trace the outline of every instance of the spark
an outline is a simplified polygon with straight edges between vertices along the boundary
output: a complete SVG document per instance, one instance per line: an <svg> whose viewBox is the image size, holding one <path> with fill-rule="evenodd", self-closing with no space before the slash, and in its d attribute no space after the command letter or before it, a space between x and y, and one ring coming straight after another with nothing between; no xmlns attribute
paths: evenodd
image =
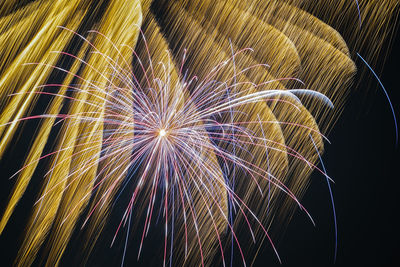
<svg viewBox="0 0 400 267"><path fill-rule="evenodd" d="M165 129L160 129L159 131L159 135L160 137L164 137L167 133Z"/></svg>

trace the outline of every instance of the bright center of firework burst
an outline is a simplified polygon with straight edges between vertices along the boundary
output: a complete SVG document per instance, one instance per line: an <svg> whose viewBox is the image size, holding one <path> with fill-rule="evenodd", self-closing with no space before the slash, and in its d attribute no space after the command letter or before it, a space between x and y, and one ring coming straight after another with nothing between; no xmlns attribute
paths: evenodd
<svg viewBox="0 0 400 267"><path fill-rule="evenodd" d="M159 131L159 135L160 137L164 137L166 134L166 130L164 129L160 129Z"/></svg>

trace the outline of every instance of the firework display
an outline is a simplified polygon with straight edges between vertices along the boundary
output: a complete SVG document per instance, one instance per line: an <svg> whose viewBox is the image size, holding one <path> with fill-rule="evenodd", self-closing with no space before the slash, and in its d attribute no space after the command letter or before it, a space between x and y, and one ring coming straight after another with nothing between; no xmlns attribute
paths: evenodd
<svg viewBox="0 0 400 267"><path fill-rule="evenodd" d="M21 231L22 241L14 265L29 266L35 263L51 266L61 265L71 240L78 230L82 242L76 250L76 261L85 266L116 210L120 210L117 224L112 227L112 238L104 241L111 246L120 243L119 263L123 266L127 254L135 254L138 260L149 247L145 242L149 235L158 236L157 245L151 248L157 256L149 265L194 266L230 265L235 257L245 266L252 264L262 246L268 246L281 262L275 243L298 209L314 224L312 216L300 201L307 189L311 172L320 172L325 177L332 197L330 184L333 180L320 162L329 130L340 117L350 91L360 81L354 78L357 72L356 62L360 60L359 80L364 78L385 48L385 41L392 36L400 3L388 0L333 1L279 0L258 1L168 0L113 0L27 1L5 0L0 5L0 157L3 161L13 155L13 148L21 138L31 138L18 161L18 169L11 175L12 189L0 219L0 233L6 231L8 224L25 193L31 187L37 188L26 227ZM136 244L136 250L127 247L130 242Z"/></svg>

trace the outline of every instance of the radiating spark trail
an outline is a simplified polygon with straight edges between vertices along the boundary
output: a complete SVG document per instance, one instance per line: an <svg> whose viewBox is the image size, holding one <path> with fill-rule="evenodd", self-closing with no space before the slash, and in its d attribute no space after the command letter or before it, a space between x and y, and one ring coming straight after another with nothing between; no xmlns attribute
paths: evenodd
<svg viewBox="0 0 400 267"><path fill-rule="evenodd" d="M133 208L139 200L137 195L148 194L148 200L140 200L140 203L148 203L138 256L140 256L144 239L151 226L156 197L159 190L164 190L161 196L165 233L163 264L167 263L167 242L170 237L170 265L172 261L172 254L176 209L180 209L183 213L186 239L187 235L188 214L195 226L195 235L202 253L199 219L196 211L199 207L193 201L193 196L199 194L210 217L219 245L224 263L223 249L215 215L220 214L232 235L232 241L238 246L244 265L245 259L239 241L234 233L232 211L227 216L225 208L219 202L228 197L232 209L236 210L244 216L254 243L255 238L250 221L250 217L256 221L268 238L279 260L278 252L262 223L246 204L234 191L234 182L220 180L217 162L206 157L207 154L214 154L228 164L245 172L258 185L256 175L267 181L269 198L272 185L281 190L301 206L294 194L268 170L262 170L253 164L242 155L238 156L236 150L246 151L249 145L263 146L267 150L278 150L264 134L260 137L246 127L253 124L263 129L272 123L285 123L287 122L264 121L259 117L257 121L238 121L234 119L237 113L246 114L238 108L249 103L272 100L293 106L300 112L301 101L295 94L304 94L320 99L329 106L333 106L330 100L323 94L305 89L279 90L260 90L256 92L233 89L243 87L244 83L235 80L252 68L250 67L234 73L234 77L222 82L211 80L229 63L225 61L209 73L206 81L198 81L190 96L185 95L195 79L171 84L168 69L164 68L165 77L158 77L151 71L151 78L146 75L147 87L140 84L135 76L132 83L128 76L132 71L122 69L117 62L100 53L93 44L89 44L109 63L109 69L116 72L110 78L106 78L105 84L85 79L58 66L43 64L48 67L63 71L90 85L88 89L82 89L78 83L67 87L71 92L93 95L92 101L71 96L66 96L50 91L59 84L50 84L41 86L49 91L34 93L62 97L66 100L98 108L105 103L105 118L99 118L100 112L80 112L68 114L50 114L34 115L17 120L19 121L46 118L56 118L73 126L82 122L95 123L100 121L108 126L99 134L103 136L102 146L99 157L93 156L88 158L57 183L47 188L37 203L41 202L62 183L66 183L65 191L80 177L75 174L85 172L95 165L103 165L95 177L94 192L103 184L119 169L107 170L113 165L111 159L132 150L131 156L120 162L120 166L126 166L123 174L129 169L138 169L137 183L128 206L115 233L112 244L117 236L121 226L128 225L121 265L123 266L125 259L129 234L131 230ZM84 224L89 220L95 210L101 208L101 204L120 181L125 179L119 175L104 193L89 213ZM97 143L83 141L81 150L70 155L71 159L98 147ZM305 157L285 145L282 150L315 168ZM97 72L97 70L82 59L68 53L53 51L72 57ZM51 175L52 171L69 159L65 158L56 163L45 176ZM70 148L66 147L43 156L39 160L52 156ZM221 146L223 144L234 144L233 153ZM225 121L213 118L222 118L227 112L231 116L231 120ZM281 96L290 97L296 104L280 99ZM73 208L61 223L65 223L74 210ZM180 200L176 204L175 191L179 192ZM86 141L87 134L76 137ZM80 201L85 201L91 194L87 193ZM97 90L103 92L103 96L97 94ZM295 124L313 130L306 125ZM234 58L235 54L230 60L235 64ZM264 194L260 187L260 194ZM234 82L227 86L230 81Z"/></svg>
<svg viewBox="0 0 400 267"><path fill-rule="evenodd" d="M373 74L380 85L387 99L390 106L393 117L395 129L395 132L396 148L398 144L398 128L396 114L393 106L388 93L384 86L379 77L373 69L363 57L358 53L357 52L358 57L362 60L372 73Z"/></svg>

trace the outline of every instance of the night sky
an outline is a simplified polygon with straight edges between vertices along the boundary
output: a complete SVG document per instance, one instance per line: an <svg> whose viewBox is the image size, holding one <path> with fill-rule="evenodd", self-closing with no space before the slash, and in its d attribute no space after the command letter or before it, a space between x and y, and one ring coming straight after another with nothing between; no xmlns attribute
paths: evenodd
<svg viewBox="0 0 400 267"><path fill-rule="evenodd" d="M398 218L399 204L399 163L399 150L395 142L395 127L389 104L382 90L368 70L358 88L353 89L344 111L328 136L332 144L327 144L323 158L328 175L335 180L333 188L338 224L338 250L336 262L334 265L334 227L331 201L325 177L315 171L311 178L311 184L303 199L302 203L311 214L317 224L315 228L304 213L296 212L291 222L277 245L283 264L280 265L270 246L266 242L253 266L363 266L367 265L380 266L398 266L399 240L399 222ZM1 266L11 266L23 237L23 230L26 224L41 179L36 176L0 238ZM400 35L398 30L383 69L376 69L390 96L398 117L400 110L399 62ZM15 145L1 162L0 207L3 212L13 183L7 178L16 171L25 152L23 148L30 144L29 133ZM121 258L121 245L109 249L109 242L100 243L89 261L89 266L100 266L119 265ZM73 258L75 245L78 247L81 240L78 232L74 237L67 250L63 265L70 266L75 262ZM158 263L162 263L162 253L154 253L148 243L143 256ZM128 249L127 266L136 264L136 249L133 244ZM240 266L241 260L238 256L235 265ZM360 68L363 63L359 59L356 64ZM104 235L114 235L113 230ZM164 242L155 238L152 242ZM119 222L120 218L115 218L115 222ZM130 256L129 249L133 250Z"/></svg>

